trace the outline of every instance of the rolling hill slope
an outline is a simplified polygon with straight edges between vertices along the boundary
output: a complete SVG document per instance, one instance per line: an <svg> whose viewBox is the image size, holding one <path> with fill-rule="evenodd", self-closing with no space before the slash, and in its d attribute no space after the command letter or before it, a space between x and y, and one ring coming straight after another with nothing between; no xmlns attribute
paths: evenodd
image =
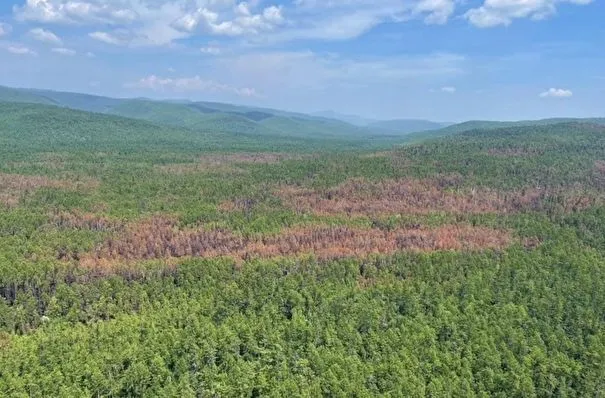
<svg viewBox="0 0 605 398"><path fill-rule="evenodd" d="M58 105L58 102L51 99L39 93L30 90L10 88L8 87L0 86L0 101L5 102L35 103L40 104Z"/></svg>
<svg viewBox="0 0 605 398"><path fill-rule="evenodd" d="M346 139L350 136L372 136L372 129L365 129L337 120L277 110L208 102L168 101L156 101L145 99L118 99L84 94L37 90L16 89L0 87L0 101L13 102L50 104L85 111L103 113L148 121L157 124L199 130L213 130L238 134L278 135L284 136L303 137L307 136Z"/></svg>
<svg viewBox="0 0 605 398"><path fill-rule="evenodd" d="M419 132L435 130L441 129L449 125L448 123L439 123L426 120L408 119L397 119L393 120L387 120L370 123L367 127L371 129L389 131L389 132L403 134Z"/></svg>
<svg viewBox="0 0 605 398"><path fill-rule="evenodd" d="M605 124L605 118L581 119L563 118L509 122L491 121L469 121L444 127L448 123L439 123L423 120L413 120L409 119L378 121L365 120L366 125L356 125L337 118L324 117L339 114L327 112L311 115L272 109L211 102L173 101L158 101L147 99L120 99L84 94L32 89L18 89L0 86L0 102L29 103L52 105L84 111L101 113L146 121L154 124L188 129L201 132L212 131L233 134L251 134L259 137L266 136L292 137L317 139L344 140L367 138L391 140L394 142L399 137L400 141L411 142L438 137L447 136L461 132L479 129L487 130L508 127L548 125L564 122L580 121L601 124Z"/></svg>
<svg viewBox="0 0 605 398"><path fill-rule="evenodd" d="M214 151L289 151L334 150L391 146L396 141L389 137L382 139L369 139L365 136L340 137L305 134L294 135L281 133L276 129L268 128L241 115L228 115L221 113L214 113L207 116L206 122L194 129L152 123L148 121L107 114L88 112L50 105L6 102L0 102L0 156L8 156L13 152L13 148L20 148L21 152L76 151L94 152L105 151L119 152L156 151L182 151L192 153Z"/></svg>
<svg viewBox="0 0 605 398"><path fill-rule="evenodd" d="M605 118L548 118L550 119L531 120L506 122L498 121L468 121L452 125L436 130L418 132L409 134L405 138L407 142L421 141L428 139L451 136L459 133L463 133L473 131L486 131L517 127L549 126L564 123L585 123L601 125L605 125Z"/></svg>

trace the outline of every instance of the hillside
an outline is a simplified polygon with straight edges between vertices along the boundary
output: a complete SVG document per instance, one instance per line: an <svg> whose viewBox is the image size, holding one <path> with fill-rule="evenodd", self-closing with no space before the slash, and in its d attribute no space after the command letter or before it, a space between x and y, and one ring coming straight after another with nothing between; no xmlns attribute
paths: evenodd
<svg viewBox="0 0 605 398"><path fill-rule="evenodd" d="M424 120L404 119L400 119L398 120L393 120L379 121L368 124L367 127L371 129L388 131L394 133L403 134L441 129L449 125L448 123L441 123Z"/></svg>
<svg viewBox="0 0 605 398"><path fill-rule="evenodd" d="M548 118L550 119L531 120L506 122L498 121L469 121L451 125L440 129L429 131L415 133L405 137L409 141L415 141L448 136L474 130L492 130L513 127L521 127L542 126L574 122L600 124L605 126L605 118Z"/></svg>
<svg viewBox="0 0 605 398"><path fill-rule="evenodd" d="M0 153L7 155L15 152L14 148L35 152L60 151L98 151L135 152L145 150L161 151L202 152L236 150L240 151L269 150L286 151L339 150L360 148L383 147L391 145L397 139L392 137L377 138L371 139L366 136L340 136L330 133L326 127L316 135L313 131L305 133L302 126L295 125L298 130L290 134L282 134L279 129L271 129L257 123L242 115L226 115L222 113L211 113L206 118L206 122L194 128L188 128L157 124L142 120L107 114L87 112L47 105L0 102ZM151 120L155 120L154 107L146 107Z"/></svg>
<svg viewBox="0 0 605 398"><path fill-rule="evenodd" d="M379 120L364 118L354 115L341 114L333 111L323 111L312 114L315 116L339 120L351 124L373 130L378 133L403 134L441 129L453 123L443 123L417 119L403 119Z"/></svg>
<svg viewBox="0 0 605 398"><path fill-rule="evenodd" d="M237 134L249 134L289 136L303 138L307 136L346 139L350 136L370 136L374 132L338 120L270 109L240 106L210 102L170 101L155 101L143 99L117 99L91 95L40 90L13 89L0 87L0 101L51 104L78 110L109 114L148 121L156 124L205 131L215 131Z"/></svg>
<svg viewBox="0 0 605 398"><path fill-rule="evenodd" d="M377 122L377 120L361 117L357 115L344 114L333 111L318 111L320 112L315 112L310 115L318 117L340 120L350 124L362 127L369 125L370 123Z"/></svg>
<svg viewBox="0 0 605 398"><path fill-rule="evenodd" d="M564 123L471 130L394 149L342 151L343 145L364 145L368 138L337 141L252 134L233 134L156 125L150 122L47 105L0 103L0 396L407 396L551 396L592 397L604 390L605 363L605 127L588 123ZM244 130L270 118L256 110L226 130ZM206 113L222 126L223 111Z"/></svg>
<svg viewBox="0 0 605 398"><path fill-rule="evenodd" d="M52 105L57 105L58 103L50 98L46 97L42 94L31 91L32 90L17 89L1 86L0 87L0 101L7 102L32 103Z"/></svg>
<svg viewBox="0 0 605 398"><path fill-rule="evenodd" d="M605 119L583 119L563 118L510 122L488 121L470 121L451 125L423 120L406 119L378 121L343 115L333 112L321 112L311 115L271 109L210 102L174 101L157 101L146 99L119 99L92 95L44 90L16 89L0 86L0 101L44 104L60 106L78 110L114 115L143 120L156 124L190 129L198 131L213 131L234 134L250 134L318 139L325 138L345 141L352 137L374 139L382 137L395 143L396 137L401 137L407 142L411 142L450 135L475 129L491 129L520 126L547 125L564 122L579 121L591 122L603 124Z"/></svg>

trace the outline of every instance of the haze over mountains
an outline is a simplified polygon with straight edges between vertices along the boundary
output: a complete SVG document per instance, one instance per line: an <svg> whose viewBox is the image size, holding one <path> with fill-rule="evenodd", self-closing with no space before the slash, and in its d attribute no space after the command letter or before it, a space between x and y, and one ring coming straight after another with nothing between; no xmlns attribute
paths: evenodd
<svg viewBox="0 0 605 398"><path fill-rule="evenodd" d="M453 124L454 123L440 122L418 119L403 119L381 120L365 118L356 115L342 114L332 111L321 111L313 114L313 115L327 118L337 119L357 126L392 132L404 133L417 132L440 129Z"/></svg>
<svg viewBox="0 0 605 398"><path fill-rule="evenodd" d="M182 128L190 130L245 135L252 137L286 137L302 139L354 140L383 139L414 140L424 138L444 136L468 130L530 125L541 125L580 120L593 123L605 124L605 118L584 119L564 118L530 121L507 122L487 121L470 121L457 124L411 119L376 120L328 111L307 114L270 109L211 102L197 102L184 100L161 101L142 98L114 98L85 94L33 89L12 88L0 86L0 102L25 103L63 107L81 111L99 113L146 121L158 125Z"/></svg>

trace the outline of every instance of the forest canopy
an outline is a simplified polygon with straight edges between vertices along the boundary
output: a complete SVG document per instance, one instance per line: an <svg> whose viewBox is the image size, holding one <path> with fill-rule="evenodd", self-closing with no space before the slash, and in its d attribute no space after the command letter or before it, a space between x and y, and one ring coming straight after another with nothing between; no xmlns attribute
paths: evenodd
<svg viewBox="0 0 605 398"><path fill-rule="evenodd" d="M282 134L261 141L252 133L197 129L61 108L49 105L0 103L0 396L265 396L600 397L605 391L605 127L594 123L569 122L454 131L446 137L402 145L405 139L337 136L329 139ZM267 115L254 112L247 116L264 121Z"/></svg>

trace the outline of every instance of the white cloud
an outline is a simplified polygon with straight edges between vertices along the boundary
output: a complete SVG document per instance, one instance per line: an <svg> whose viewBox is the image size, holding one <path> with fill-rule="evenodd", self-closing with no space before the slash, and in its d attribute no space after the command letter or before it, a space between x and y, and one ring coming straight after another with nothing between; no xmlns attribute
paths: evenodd
<svg viewBox="0 0 605 398"><path fill-rule="evenodd" d="M425 23L430 24L445 24L453 13L455 8L454 2L449 0L422 0L414 7L413 11L415 15L426 15L424 19Z"/></svg>
<svg viewBox="0 0 605 398"><path fill-rule="evenodd" d="M443 92L452 94L456 92L456 88L451 86L443 86L445 87L441 87L441 91Z"/></svg>
<svg viewBox="0 0 605 398"><path fill-rule="evenodd" d="M306 39L329 40L348 40L359 36L384 23L401 23L415 19L421 19L427 24L445 24L454 14L457 4L464 4L463 0L293 0L285 2L280 0L252 0L248 1L232 0L25 0L25 5L13 7L15 19L23 21L94 26L92 37L110 44L134 46L167 46L178 40L198 35L244 37L251 42L270 43ZM544 19L555 13L557 5L562 3L587 4L595 0L483 0L482 4L467 11L463 16L472 24L479 27L509 25L517 18Z"/></svg>
<svg viewBox="0 0 605 398"><path fill-rule="evenodd" d="M178 78L164 78L153 75L142 78L138 82L124 84L126 88L145 89L162 92L171 92L175 93L192 92L231 93L243 97L261 97L254 88L239 88L216 82L216 81L203 79L199 76Z"/></svg>
<svg viewBox="0 0 605 398"><path fill-rule="evenodd" d="M282 14L282 9L281 7L273 6L269 6L263 10L263 17L267 22L272 23L276 25L280 24L284 22L284 18Z"/></svg>
<svg viewBox="0 0 605 398"><path fill-rule="evenodd" d="M12 26L9 24L0 22L0 37L6 36L12 32Z"/></svg>
<svg viewBox="0 0 605 398"><path fill-rule="evenodd" d="M91 52L87 52L85 55L87 56L85 57L91 58L95 58L96 56L95 54Z"/></svg>
<svg viewBox="0 0 605 398"><path fill-rule="evenodd" d="M216 35L233 36L239 36L247 34L258 34L262 32L270 31L280 25L285 21L283 16L281 7L273 6L267 7L257 14L253 14L248 3L242 2L234 7L234 16L230 19L222 19L218 12L213 11L207 8L199 8L194 12L185 14L171 25L181 31L192 33L196 31L200 31Z"/></svg>
<svg viewBox="0 0 605 398"><path fill-rule="evenodd" d="M51 44L62 44L62 41L57 35L50 31L42 28L34 28L29 31L28 35L32 38L38 41Z"/></svg>
<svg viewBox="0 0 605 398"><path fill-rule="evenodd" d="M72 56L76 55L76 51L72 49L66 48L52 48L52 52L56 53L61 55Z"/></svg>
<svg viewBox="0 0 605 398"><path fill-rule="evenodd" d="M26 0L25 4L21 7L17 6L13 7L16 19L24 21L35 21L47 23L95 23L112 24L129 23L136 19L138 16L135 10L138 1L111 0Z"/></svg>
<svg viewBox="0 0 605 398"><path fill-rule="evenodd" d="M10 53L17 55L23 55L36 56L37 54L36 52L27 47L18 45L16 46L8 46L7 49Z"/></svg>
<svg viewBox="0 0 605 398"><path fill-rule="evenodd" d="M544 98L566 98L571 97L573 96L573 92L567 89L554 88L550 88L550 89L544 92L540 93L539 97Z"/></svg>
<svg viewBox="0 0 605 398"><path fill-rule="evenodd" d="M412 0L408 1L396 0L383 0L379 2L371 0L346 0L340 1L296 0L297 9L292 13L296 16L293 28L283 33L281 40L306 39L345 40L360 36L376 26L386 22L405 22L413 19L422 18L428 24L444 24L454 12L455 0Z"/></svg>
<svg viewBox="0 0 605 398"><path fill-rule="evenodd" d="M89 33L89 37L96 40L109 44L118 45L124 45L128 42L110 33L98 31L96 32Z"/></svg>
<svg viewBox="0 0 605 398"><path fill-rule="evenodd" d="M26 5L13 7L16 20L38 21L46 23L79 24L99 27L109 25L128 30L130 38L126 44L133 45L165 45L179 39L199 33L206 33L214 35L238 36L271 31L275 27L285 23L281 6L271 5L256 11L259 1L243 2L237 3L233 0L26 0Z"/></svg>
<svg viewBox="0 0 605 398"><path fill-rule="evenodd" d="M113 29L128 31L127 39L113 40L106 36L103 41L113 44L136 46L157 46L170 45L176 40L202 34L217 36L244 37L265 42L311 39L344 40L356 37L385 22L403 22L413 19L422 19L428 24L443 24L454 14L456 0L335 0L292 0L285 2L278 0L252 0L248 1L230 0L26 0L24 5L13 7L16 20L63 24L76 24L94 26L93 30L115 36Z"/></svg>
<svg viewBox="0 0 605 398"><path fill-rule="evenodd" d="M559 3L570 3L580 5L590 4L593 0L485 0L482 6L468 10L463 16L474 25L481 28L493 27L500 25L507 26L511 24L514 19L527 18L534 20L541 20L549 17L556 13L556 5Z"/></svg>
<svg viewBox="0 0 605 398"><path fill-rule="evenodd" d="M215 46L207 46L209 47L204 47L200 48L200 50L203 54L214 55L218 55L222 52L220 48Z"/></svg>

